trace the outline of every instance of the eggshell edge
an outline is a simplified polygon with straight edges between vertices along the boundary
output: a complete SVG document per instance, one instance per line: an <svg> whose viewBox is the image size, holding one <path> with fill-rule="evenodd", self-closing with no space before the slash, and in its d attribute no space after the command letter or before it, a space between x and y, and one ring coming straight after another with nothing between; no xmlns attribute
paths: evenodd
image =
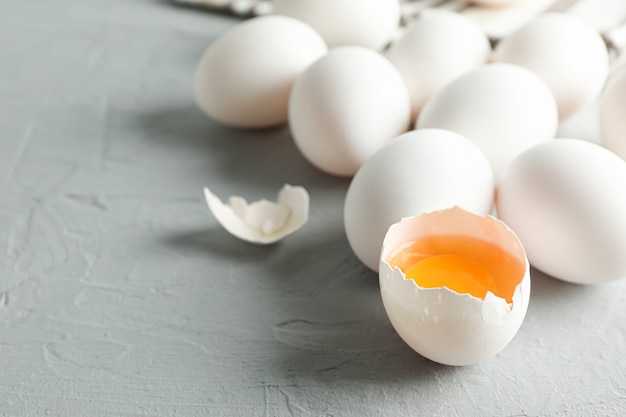
<svg viewBox="0 0 626 417"><path fill-rule="evenodd" d="M506 347L517 333L523 321L528 307L530 295L530 266L522 246L514 232L503 222L491 216L478 216L456 206L452 208L406 218L390 227L381 252L379 280L382 300L389 318L394 328L400 336L411 348L428 359L447 365L457 366L470 365L496 354ZM398 268L394 269L384 260L390 251L387 237L406 222L417 218L449 212L454 211L467 215L485 218L502 230L502 234L508 236L518 242L525 262L525 274L516 288L510 305L503 299L489 292L483 300L467 294L459 294L445 287L437 288L424 288L405 278L405 274ZM471 324L459 329L461 323Z"/></svg>
<svg viewBox="0 0 626 417"><path fill-rule="evenodd" d="M229 198L229 205L225 204L214 194L208 188L204 187L204 194L207 205L217 220L230 234L244 241L262 245L274 243L286 237L301 228L308 220L310 198L306 189L300 186L292 186L286 183L278 194L277 206L288 208L289 212L286 222L282 227L272 233L266 234L246 223L245 218L246 210L255 211L253 215L269 218L273 215L267 209L267 205L249 204L242 197L234 196ZM261 202L266 200L258 200Z"/></svg>

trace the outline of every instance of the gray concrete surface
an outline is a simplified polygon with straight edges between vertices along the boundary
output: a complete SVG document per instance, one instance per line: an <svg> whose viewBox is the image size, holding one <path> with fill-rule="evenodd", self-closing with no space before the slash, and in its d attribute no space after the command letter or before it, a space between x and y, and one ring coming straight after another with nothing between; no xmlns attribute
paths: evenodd
<svg viewBox="0 0 626 417"><path fill-rule="evenodd" d="M535 273L528 317L511 346L483 364L462 368L443 367L421 358L402 343L386 319L379 296L376 275L362 267L349 250L343 231L341 213L347 181L331 178L310 167L296 151L285 128L252 133L220 127L197 111L190 92L193 69L203 49L236 20L173 6L164 0L0 0L0 331L0 416L561 416L626 415L626 281L594 287L571 286ZM253 199L274 195L285 182L307 186L312 197L311 220L301 231L276 246L256 248L225 233L205 208L201 190L206 184L222 197L237 193Z"/></svg>

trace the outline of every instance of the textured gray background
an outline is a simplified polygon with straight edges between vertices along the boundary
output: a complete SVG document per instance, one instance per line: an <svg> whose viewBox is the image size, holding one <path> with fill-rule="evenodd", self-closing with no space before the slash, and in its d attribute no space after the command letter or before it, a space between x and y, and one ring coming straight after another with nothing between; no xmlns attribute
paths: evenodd
<svg viewBox="0 0 626 417"><path fill-rule="evenodd" d="M317 173L297 153L286 129L249 133L220 127L197 111L190 92L193 69L201 53L235 19L174 7L164 0L0 0L0 272L0 414L4 416L286 416L417 416L625 415L626 411L626 281L591 288L570 285L535 274L528 317L512 344L496 357L476 366L461 368L443 367L421 358L401 342L386 319L379 296L376 275L362 267L349 250L341 221L343 198L348 182ZM225 233L206 210L201 191L206 184L223 197L236 193L251 198L272 197L285 182L307 186L312 197L311 220L300 232L276 246L256 248ZM595 137L592 112L583 122L570 122L566 133Z"/></svg>

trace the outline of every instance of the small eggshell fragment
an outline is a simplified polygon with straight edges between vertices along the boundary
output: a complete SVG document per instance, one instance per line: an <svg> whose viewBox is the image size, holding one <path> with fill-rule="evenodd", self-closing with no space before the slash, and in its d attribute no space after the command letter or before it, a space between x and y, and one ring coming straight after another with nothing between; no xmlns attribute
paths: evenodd
<svg viewBox="0 0 626 417"><path fill-rule="evenodd" d="M403 134L373 155L357 172L348 189L344 206L344 222L347 238L354 253L364 264L373 270L378 270L381 247L387 228L402 218L458 205L468 210L484 215L491 211L494 194L494 179L488 160L475 144L457 133L436 129L424 129Z"/></svg>
<svg viewBox="0 0 626 417"><path fill-rule="evenodd" d="M386 58L371 50L361 47L348 46L334 49L307 68L294 85L289 104L289 124L296 145L306 159L323 171L337 176L352 176L370 156L397 135L406 131L410 124L410 99L405 84L397 70Z"/></svg>
<svg viewBox="0 0 626 417"><path fill-rule="evenodd" d="M440 89L459 76L485 63L490 53L490 46L487 37L477 25L469 19L457 13L438 11L426 13L411 24L402 38L392 45L387 56L404 78L410 92L412 104L412 120L414 120L426 101Z"/></svg>
<svg viewBox="0 0 626 417"><path fill-rule="evenodd" d="M276 242L293 233L305 224L308 219L309 203L309 195L303 187L286 185L279 191L277 204L263 199L249 204L242 197L234 196L229 198L229 206L225 204L207 188L203 189L208 207L221 225L229 232L240 239L257 244L268 244Z"/></svg>
<svg viewBox="0 0 626 417"><path fill-rule="evenodd" d="M614 152L623 159L626 160L626 66L613 76L608 83L600 101L599 120L601 135L601 143L608 149Z"/></svg>
<svg viewBox="0 0 626 417"><path fill-rule="evenodd" d="M518 235L524 246L531 264L551 276L569 282L583 284L601 283L626 277L626 162L610 151L598 145L577 139L557 139L529 149L514 160L501 179L497 196L497 213Z"/></svg>
<svg viewBox="0 0 626 417"><path fill-rule="evenodd" d="M557 103L560 120L566 119L597 98L605 82L609 68L609 58L607 49L601 36L592 26L575 17L560 13L548 13L538 17L498 43L493 55L493 62L504 62L519 65L528 69L544 80L554 95Z"/></svg>
<svg viewBox="0 0 626 417"><path fill-rule="evenodd" d="M279 125L287 121L288 100L292 85L303 70L328 51L324 42L314 30L301 21L283 16L265 16L248 20L238 25L223 35L206 50L197 67L195 78L195 95L198 105L207 115L224 124L242 128L261 128Z"/></svg>
<svg viewBox="0 0 626 417"><path fill-rule="evenodd" d="M489 64L469 72L453 81L442 89L427 102L418 118L417 128L437 128L450 130L459 133L476 143L488 157L497 179L508 164L519 154L530 147L553 138L557 132L558 122L557 107L552 93L540 78L528 70L512 64Z"/></svg>
<svg viewBox="0 0 626 417"><path fill-rule="evenodd" d="M394 328L403 340L418 353L433 361L448 365L470 365L481 361L499 352L509 344L521 326L528 307L530 295L530 279L529 266L523 248L514 233L502 222L490 216L480 216L455 207L449 209L404 219L390 227L386 235L381 253L379 278L381 294L385 309ZM478 239L497 246L525 267L520 277L494 277L498 280L512 280L517 283L510 303L488 291L483 300L468 294L460 294L446 287L432 288L421 287L412 279L407 279L405 273L399 268L393 269L388 261L393 251L407 243L427 236L463 236Z"/></svg>
<svg viewBox="0 0 626 417"><path fill-rule="evenodd" d="M302 0L274 0L273 14L284 15L302 20L319 32L326 42L329 48L348 45L361 46L377 50L382 49L391 39L399 25L400 19L400 6L398 0Z"/></svg>

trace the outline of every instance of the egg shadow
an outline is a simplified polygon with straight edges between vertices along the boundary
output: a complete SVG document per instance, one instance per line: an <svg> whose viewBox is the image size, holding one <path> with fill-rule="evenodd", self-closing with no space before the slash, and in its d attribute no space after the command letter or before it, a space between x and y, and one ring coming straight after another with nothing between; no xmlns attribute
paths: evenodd
<svg viewBox="0 0 626 417"><path fill-rule="evenodd" d="M354 332L339 335L339 330L334 333L326 333L324 337L320 336L316 339L317 344L305 348L298 346L280 347L281 356L274 359L273 369L281 375L283 380L306 384L323 384L337 388L336 384L343 383L375 386L400 384L404 381L413 384L430 383L434 378L466 372L468 368L446 366L431 361L417 354L399 339L393 331L383 326L369 327L367 333L358 334ZM387 347L367 349L366 344L376 339L385 340ZM304 323L290 322L277 325L282 327L291 324L295 327Z"/></svg>
<svg viewBox="0 0 626 417"><path fill-rule="evenodd" d="M353 382L378 384L386 382L393 383L402 380L415 380L451 373L463 372L459 368L440 365L417 354L402 341L388 321L380 295L377 273L364 266L351 251L343 230L332 233L324 233L286 245L269 260L260 278L265 282L267 288L273 288L271 295L274 299L269 301L279 307L286 319L272 326L272 333L277 342L271 367L277 374L290 381L331 384L338 382Z"/></svg>
<svg viewBox="0 0 626 417"><path fill-rule="evenodd" d="M609 295L620 286L625 284L623 280L594 284L578 284L565 281L559 279L551 276L541 271L531 267L531 299L539 304L544 304L549 305L554 304L555 300L568 300L575 305L586 300L592 300L596 297Z"/></svg>
<svg viewBox="0 0 626 417"><path fill-rule="evenodd" d="M222 258L226 258L236 262L247 262L254 261L261 262L280 250L279 246L275 245L258 245L248 244L231 235L218 225L212 227L208 227L204 229L192 229L169 232L162 237L162 243L178 252L188 253L193 253L197 255L205 255L210 254Z"/></svg>
<svg viewBox="0 0 626 417"><path fill-rule="evenodd" d="M587 296L594 291L593 286L576 284L557 279L531 266L531 296L533 300L542 303L549 303L560 298Z"/></svg>
<svg viewBox="0 0 626 417"><path fill-rule="evenodd" d="M136 113L134 120L135 129L142 133L149 145L173 152L179 152L181 148L197 156L200 155L206 157L206 184L227 182L234 189L250 190L253 194L244 196L251 199L274 197L263 194L263 190L271 189L273 194L284 184L302 185L310 191L345 193L350 181L349 178L336 177L325 173L312 166L301 154L295 145L287 125L264 129L240 129L223 125L209 118L201 112L189 96L189 100L179 100L173 103L161 104ZM260 194L255 194L255 190L261 190Z"/></svg>
<svg viewBox="0 0 626 417"><path fill-rule="evenodd" d="M272 245L256 245L240 241L217 226L199 230L168 231L162 242L178 252L202 256L208 253L237 264L254 264L255 274L254 280L262 288L263 299L255 301L264 305L264 310L279 318L269 323L266 331L272 337L271 348L265 363L265 372L278 378L276 383L317 384L329 385L354 382L376 385L383 383L396 383L403 380L422 383L443 375L463 372L461 368L441 365L419 356L401 340L388 320L381 301L377 274L366 267L352 253L343 230L335 228L320 230L314 227ZM250 344L251 353L257 348Z"/></svg>
<svg viewBox="0 0 626 417"><path fill-rule="evenodd" d="M581 285L560 280L550 276L536 269L531 268L531 293L529 306L525 322L525 332L533 333L540 335L542 331L553 326L584 330L582 319L596 316L598 312L598 303L610 303L622 292L626 282L617 281L592 285Z"/></svg>
<svg viewBox="0 0 626 417"><path fill-rule="evenodd" d="M309 190L311 197L311 220L300 231L276 244L261 246L241 241L231 236L217 224L202 230L168 230L161 243L180 253L221 258L234 263L255 263L255 282L262 286L263 299L257 301L276 318L268 326L267 331L272 339L272 353L267 359L267 372L278 377L280 382L313 383L359 382L375 384L437 376L444 374L462 372L459 368L440 365L423 358L406 345L395 332L388 320L381 301L377 274L366 267L355 257L348 243L343 226L343 202L350 179L333 177L317 170L302 157L294 144L287 126L262 130L242 130L221 125L203 115L192 103L182 102L156 106L140 113L135 122L151 145L173 153L183 146L196 157L206 155L206 181L209 186L215 176L216 193L222 197L234 194L239 188L250 193L242 194L249 201L259 198L272 198L283 183L301 185ZM249 349L253 355L255 348L252 344Z"/></svg>

